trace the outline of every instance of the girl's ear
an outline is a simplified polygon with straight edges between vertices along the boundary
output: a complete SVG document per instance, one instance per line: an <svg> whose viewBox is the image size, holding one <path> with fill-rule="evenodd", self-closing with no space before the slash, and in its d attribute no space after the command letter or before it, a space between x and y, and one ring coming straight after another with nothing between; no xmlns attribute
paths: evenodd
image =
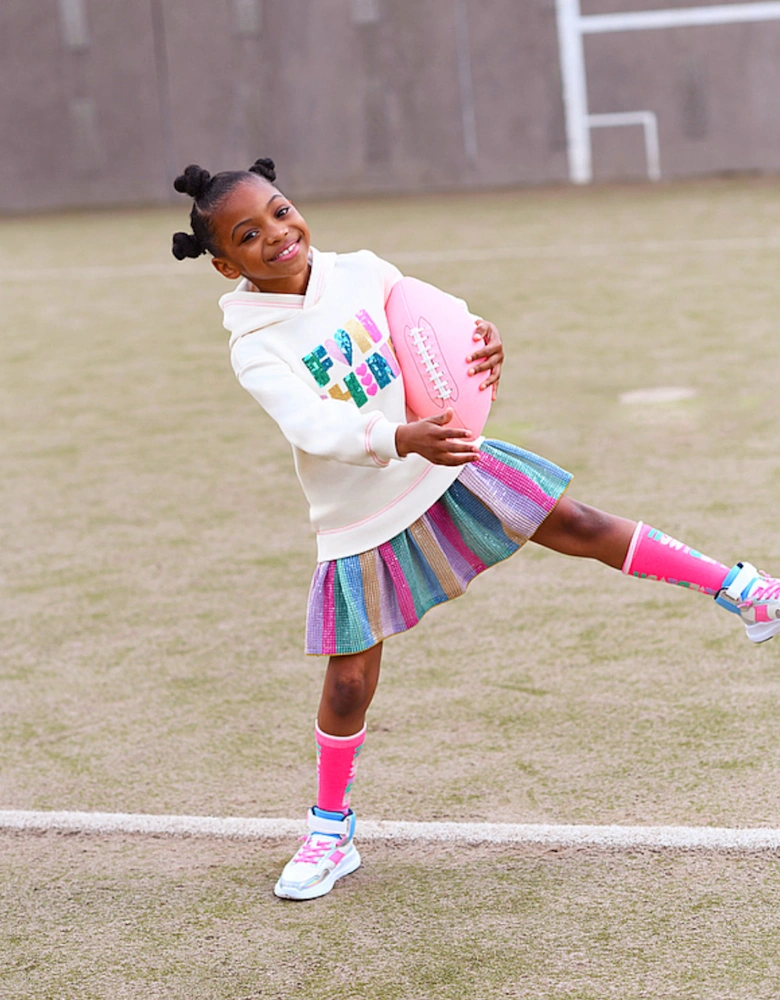
<svg viewBox="0 0 780 1000"><path fill-rule="evenodd" d="M229 280L234 280L241 277L241 272L231 263L226 258L215 257L210 261L217 271Z"/></svg>

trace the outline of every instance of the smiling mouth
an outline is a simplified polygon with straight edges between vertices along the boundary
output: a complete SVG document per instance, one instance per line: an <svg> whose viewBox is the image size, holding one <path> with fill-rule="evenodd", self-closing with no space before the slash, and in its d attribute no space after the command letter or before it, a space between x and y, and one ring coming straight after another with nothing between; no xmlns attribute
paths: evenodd
<svg viewBox="0 0 780 1000"><path fill-rule="evenodd" d="M296 254L299 248L299 241L295 241L284 248L277 254L271 258L271 262L288 259Z"/></svg>

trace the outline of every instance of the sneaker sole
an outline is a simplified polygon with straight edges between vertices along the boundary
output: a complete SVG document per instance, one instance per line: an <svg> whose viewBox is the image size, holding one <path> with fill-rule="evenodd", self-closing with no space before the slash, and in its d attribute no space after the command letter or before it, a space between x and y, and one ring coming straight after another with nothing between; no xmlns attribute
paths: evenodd
<svg viewBox="0 0 780 1000"><path fill-rule="evenodd" d="M755 643L760 643L768 641L776 635L780 633L780 619L775 619L774 621L757 623L746 623L745 625L748 638Z"/></svg>
<svg viewBox="0 0 780 1000"><path fill-rule="evenodd" d="M302 889L292 885L283 885L280 878L274 889L274 894L279 898L294 900L307 900L320 897L330 892L337 880L350 874L359 868L361 860L358 850L354 848L329 874L323 881L314 886Z"/></svg>

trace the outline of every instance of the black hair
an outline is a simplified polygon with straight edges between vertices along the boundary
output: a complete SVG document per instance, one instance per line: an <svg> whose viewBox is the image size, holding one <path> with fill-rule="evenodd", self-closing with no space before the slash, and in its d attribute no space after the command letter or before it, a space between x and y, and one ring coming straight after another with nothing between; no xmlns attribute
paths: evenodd
<svg viewBox="0 0 780 1000"><path fill-rule="evenodd" d="M208 251L213 256L219 256L221 252L217 244L211 224L211 218L216 207L233 189L236 185L257 174L272 183L276 180L275 164L272 159L259 159L246 171L224 171L212 176L208 171L192 163L174 181L174 190L192 196L194 200L190 218L193 233L178 232L173 235L172 252L177 259L196 258Z"/></svg>

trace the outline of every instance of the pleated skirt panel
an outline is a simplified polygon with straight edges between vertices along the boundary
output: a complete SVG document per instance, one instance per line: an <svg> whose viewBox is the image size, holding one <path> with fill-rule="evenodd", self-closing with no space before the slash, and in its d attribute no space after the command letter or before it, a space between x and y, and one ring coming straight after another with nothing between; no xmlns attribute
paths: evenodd
<svg viewBox="0 0 780 1000"><path fill-rule="evenodd" d="M313 655L336 655L360 652L416 625L424 614L433 607L462 595L475 576L512 555L532 536L557 503L571 481L571 474L540 456L501 441L484 440L478 461L467 465L445 494L409 527L386 542L366 552L317 564L312 582L307 614L306 653Z"/></svg>

